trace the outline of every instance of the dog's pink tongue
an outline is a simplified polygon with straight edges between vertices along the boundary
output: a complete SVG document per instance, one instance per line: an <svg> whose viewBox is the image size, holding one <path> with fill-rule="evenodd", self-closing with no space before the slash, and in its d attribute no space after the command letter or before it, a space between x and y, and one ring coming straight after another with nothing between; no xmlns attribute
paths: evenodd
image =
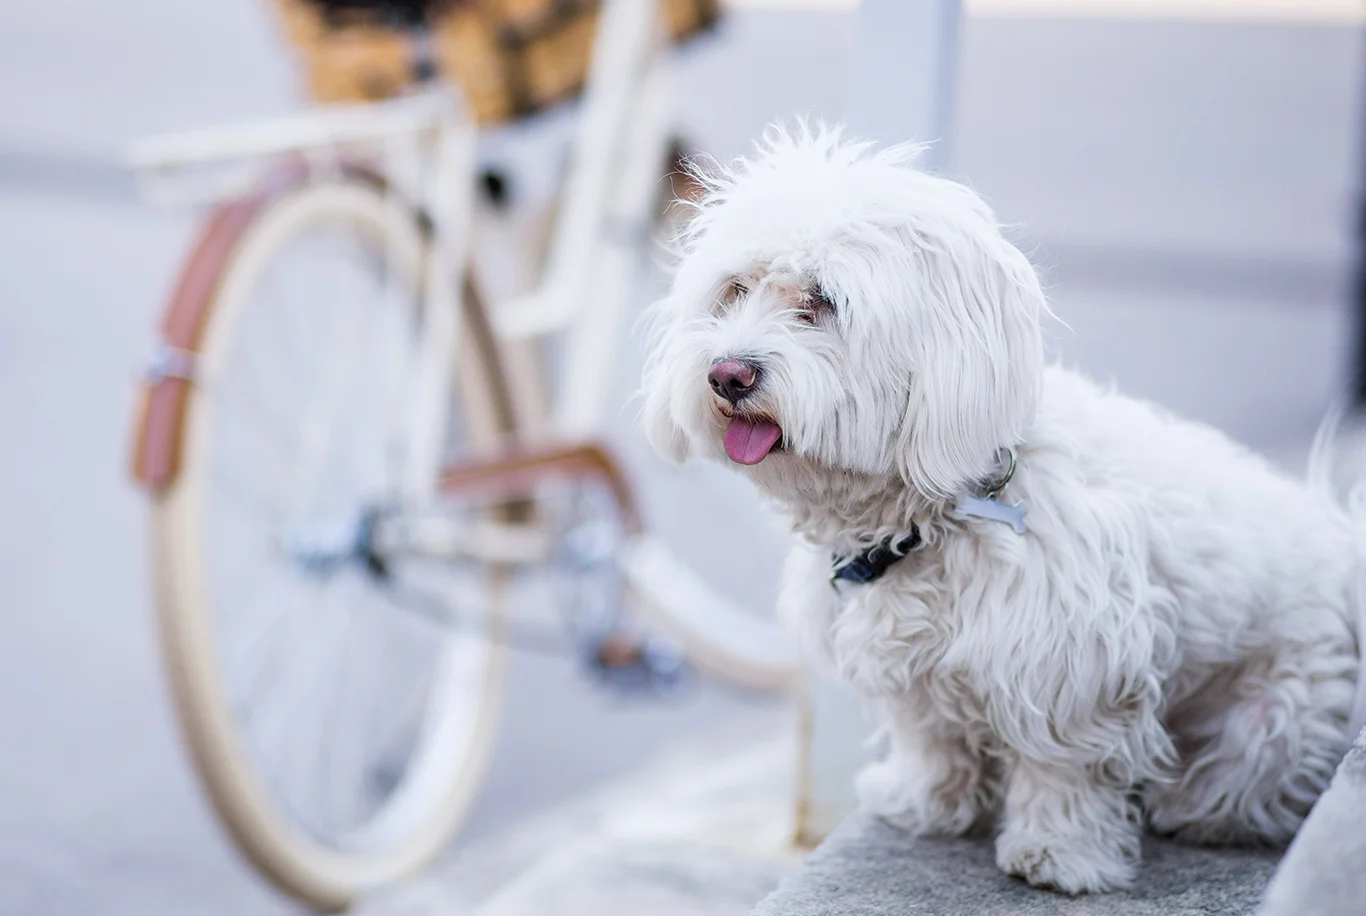
<svg viewBox="0 0 1366 916"><path fill-rule="evenodd" d="M781 428L775 423L766 421L762 422L755 422L735 417L729 424L724 436L724 441L727 454L733 461L746 465L755 465L764 459L781 437Z"/></svg>

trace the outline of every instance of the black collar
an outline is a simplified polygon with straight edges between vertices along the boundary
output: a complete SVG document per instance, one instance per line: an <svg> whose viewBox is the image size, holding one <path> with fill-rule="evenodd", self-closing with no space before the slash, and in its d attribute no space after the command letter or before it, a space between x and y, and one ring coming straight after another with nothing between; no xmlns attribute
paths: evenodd
<svg viewBox="0 0 1366 916"><path fill-rule="evenodd" d="M910 534L900 538L890 537L876 544L854 557L844 560L837 556L833 557L831 579L832 585L841 580L858 584L869 584L881 577L889 567L919 545L922 540L918 527L912 525Z"/></svg>

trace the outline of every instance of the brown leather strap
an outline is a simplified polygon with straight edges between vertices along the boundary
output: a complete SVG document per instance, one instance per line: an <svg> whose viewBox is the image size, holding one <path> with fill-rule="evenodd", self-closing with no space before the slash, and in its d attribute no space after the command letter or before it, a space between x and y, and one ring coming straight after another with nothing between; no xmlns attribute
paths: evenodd
<svg viewBox="0 0 1366 916"><path fill-rule="evenodd" d="M473 457L446 467L440 476L440 490L446 494L471 494L496 499L515 499L529 497L539 483L552 478L597 478L609 487L618 505L625 526L629 534L641 533L643 525L630 483L623 469L605 446L597 441L513 449L490 456Z"/></svg>
<svg viewBox="0 0 1366 916"><path fill-rule="evenodd" d="M211 215L189 255L184 260L161 320L159 345L181 353L184 362L200 352L202 338L215 305L219 286L235 251L254 220L270 205L302 185L309 176L309 167L300 160L290 160L270 174L254 194L219 206ZM174 481L180 467L184 419L191 379L188 373L163 373L145 380L138 395L140 404L134 426L130 474L135 481L152 491L159 491ZM354 164L343 164L338 168L349 178L384 187L384 181L376 172Z"/></svg>

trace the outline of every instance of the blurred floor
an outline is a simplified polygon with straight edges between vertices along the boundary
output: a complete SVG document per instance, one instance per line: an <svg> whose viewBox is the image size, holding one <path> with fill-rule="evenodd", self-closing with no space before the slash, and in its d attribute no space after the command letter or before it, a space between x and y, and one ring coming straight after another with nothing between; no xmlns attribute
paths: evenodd
<svg viewBox="0 0 1366 916"><path fill-rule="evenodd" d="M261 5L51 0L6 9L0 54L0 429L11 431L0 457L6 524L0 568L9 601L0 636L0 913L267 913L293 910L258 884L226 847L189 775L171 727L151 634L140 500L121 476L132 381L149 342L155 313L192 222L139 208L116 161L123 141L142 133L275 114L295 105L294 72ZM1048 272L1060 318L1056 348L1066 360L1279 454L1294 455L1343 380L1348 320L1343 294L1356 168L1360 39L1356 29L1330 25L1000 19L973 20L966 30L954 168L987 195ZM768 720L772 711L710 687L660 707L620 704L583 683L568 664L521 658L511 673L503 743L466 838L470 842L630 768L678 737L749 718ZM839 116L853 28L846 10L736 13L720 36L684 56L683 124L693 143L722 157L739 152L770 118L802 111ZM663 525L694 537L720 514L745 514L752 503L736 480L721 473L675 473L648 460L624 410L614 430ZM747 567L769 569L782 541L749 519ZM736 590L765 594L771 580L722 568ZM633 388L639 365L623 360L622 392Z"/></svg>

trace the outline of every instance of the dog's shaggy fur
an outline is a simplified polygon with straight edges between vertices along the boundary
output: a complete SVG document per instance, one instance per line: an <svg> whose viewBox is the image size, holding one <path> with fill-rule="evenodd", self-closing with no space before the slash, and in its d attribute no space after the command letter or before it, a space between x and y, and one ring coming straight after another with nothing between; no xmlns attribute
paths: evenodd
<svg viewBox="0 0 1366 916"><path fill-rule="evenodd" d="M956 834L994 826L999 867L1032 883L1074 893L1122 888L1134 879L1142 824L1197 842L1283 842L1293 835L1345 752L1358 665L1357 634L1364 528L1325 491L1287 478L1214 430L1173 417L1045 362L1040 324L1049 312L1035 272L972 190L913 168L913 147L875 151L826 129L770 132L753 158L699 176L707 188L685 233L672 291L658 304L643 390L645 427L655 449L675 460L732 461L789 515L799 539L785 570L780 610L799 627L810 647L879 708L889 737L890 755L861 774L857 785L865 807L919 834ZM1016 447L1020 464L1003 498L1028 501L1024 536L997 521L953 516L955 502L999 477L1005 447ZM872 584L832 588L831 563L914 527L924 542ZM734 358L758 371L735 404L708 384L713 366ZM781 428L770 450L762 432Z"/></svg>

